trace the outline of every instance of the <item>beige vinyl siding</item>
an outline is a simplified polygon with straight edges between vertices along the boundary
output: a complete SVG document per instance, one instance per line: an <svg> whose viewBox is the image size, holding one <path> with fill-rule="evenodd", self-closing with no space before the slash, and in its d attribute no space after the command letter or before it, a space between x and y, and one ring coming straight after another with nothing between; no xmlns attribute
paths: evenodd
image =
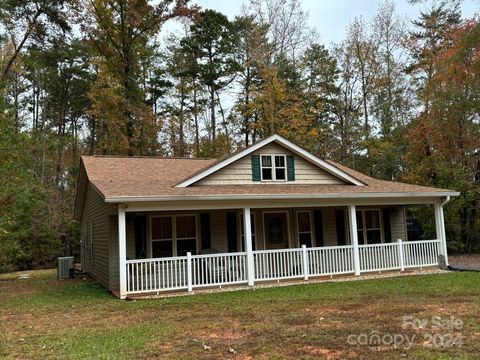
<svg viewBox="0 0 480 360"><path fill-rule="evenodd" d="M336 217L336 208L322 208L322 218L323 228L324 242L324 246L337 246L337 240Z"/></svg>
<svg viewBox="0 0 480 360"><path fill-rule="evenodd" d="M127 214L126 223L126 255L127 259L135 259L136 257L135 240L135 233L134 222L130 220L129 216Z"/></svg>
<svg viewBox="0 0 480 360"><path fill-rule="evenodd" d="M212 174L193 185L237 185L252 184L252 174L251 155L272 154L291 155L293 154L282 146L275 143L270 143L262 148L240 159L220 170ZM294 154L295 177L295 181L287 183L304 184L343 184L343 181L334 176L306 160ZM272 184L271 180L264 182L253 182L256 184Z"/></svg>
<svg viewBox="0 0 480 360"><path fill-rule="evenodd" d="M109 217L110 233L110 283L109 290L114 291L119 291L119 253L118 230L118 215L113 215Z"/></svg>
<svg viewBox="0 0 480 360"><path fill-rule="evenodd" d="M96 280L108 288L109 286L109 253L110 231L109 217L113 212L113 205L104 203L103 199L93 187L90 183L87 189L84 210L81 222L81 238L84 240L89 236L93 235L91 241L92 245L93 257L87 252L84 258L84 269ZM93 225L93 231L89 229Z"/></svg>
<svg viewBox="0 0 480 360"><path fill-rule="evenodd" d="M392 241L396 241L397 239L407 240L406 220L405 215L405 207L399 206L400 207L395 207L391 209L390 213L391 225Z"/></svg>
<svg viewBox="0 0 480 360"><path fill-rule="evenodd" d="M227 252L228 250L227 232L226 219L226 215L227 211L221 210L210 211L211 240L211 248L217 252Z"/></svg>

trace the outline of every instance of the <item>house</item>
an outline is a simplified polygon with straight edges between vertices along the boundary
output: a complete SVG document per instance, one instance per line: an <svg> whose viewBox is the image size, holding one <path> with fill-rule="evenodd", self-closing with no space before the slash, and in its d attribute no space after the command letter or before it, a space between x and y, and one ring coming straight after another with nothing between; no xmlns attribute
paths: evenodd
<svg viewBox="0 0 480 360"><path fill-rule="evenodd" d="M280 136L274 135L224 159L181 159L175 158L82 156L74 216L81 226L81 260L83 268L94 278L122 299L133 294L180 290L191 291L198 288L236 284L255 286L257 282L340 274L359 275L364 272L435 266L439 255L447 256L443 208L450 198L460 194L453 191L374 179L339 164L319 158ZM434 207L437 234L436 239L417 241L407 238L405 205L428 204Z"/></svg>

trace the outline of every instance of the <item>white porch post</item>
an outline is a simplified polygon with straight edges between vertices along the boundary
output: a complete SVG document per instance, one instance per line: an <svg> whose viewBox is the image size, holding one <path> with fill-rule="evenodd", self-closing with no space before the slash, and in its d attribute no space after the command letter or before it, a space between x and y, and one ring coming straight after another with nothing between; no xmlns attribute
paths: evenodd
<svg viewBox="0 0 480 360"><path fill-rule="evenodd" d="M301 246L302 250L302 261L304 277L304 280L308 280L309 276L309 261L308 257L307 248L305 244L304 244Z"/></svg>
<svg viewBox="0 0 480 360"><path fill-rule="evenodd" d="M401 271L403 272L405 270L405 266L404 251L402 238L397 240L398 246L398 254L400 270Z"/></svg>
<svg viewBox="0 0 480 360"><path fill-rule="evenodd" d="M254 283L254 260L252 247L251 224L251 215L250 208L244 208L244 235L245 247L247 259L247 267L248 285L253 287Z"/></svg>
<svg viewBox="0 0 480 360"><path fill-rule="evenodd" d="M187 252L187 288L188 292L192 292L193 291L192 276L192 257L191 252Z"/></svg>
<svg viewBox="0 0 480 360"><path fill-rule="evenodd" d="M350 235L351 243L353 247L353 263L354 267L355 275L360 275L360 260L358 242L357 224L356 217L356 205L349 205L348 208L349 219L350 231Z"/></svg>
<svg viewBox="0 0 480 360"><path fill-rule="evenodd" d="M125 207L121 203L118 207L118 227L119 249L119 280L120 284L119 288L120 292L120 299L126 299L126 237L126 224Z"/></svg>
<svg viewBox="0 0 480 360"><path fill-rule="evenodd" d="M444 220L444 216L443 205L440 203L435 203L434 206L435 219L436 229L436 235L438 240L440 240L440 249L439 253L444 256L446 265L449 266L448 259L445 228Z"/></svg>

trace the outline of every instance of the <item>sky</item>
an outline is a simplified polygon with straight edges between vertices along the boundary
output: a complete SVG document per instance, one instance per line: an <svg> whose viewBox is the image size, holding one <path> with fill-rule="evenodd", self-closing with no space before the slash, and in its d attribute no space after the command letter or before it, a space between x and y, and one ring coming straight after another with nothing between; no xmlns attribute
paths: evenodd
<svg viewBox="0 0 480 360"><path fill-rule="evenodd" d="M351 19L358 16L362 16L367 20L374 17L381 0L299 0L302 4L303 9L309 12L309 22L310 27L315 28L320 36L319 41L325 44L337 43L341 41L345 38L345 30ZM247 1L230 0L198 0L191 3L196 3L203 8L208 8L216 10L225 14L231 19L240 14L240 10L243 3L247 3ZM427 9L432 2L427 0L422 4L412 5L406 0L395 0L398 14L403 15L410 20L417 18L421 11ZM480 0L464 0L461 5L462 13L464 17L471 17L480 10Z"/></svg>

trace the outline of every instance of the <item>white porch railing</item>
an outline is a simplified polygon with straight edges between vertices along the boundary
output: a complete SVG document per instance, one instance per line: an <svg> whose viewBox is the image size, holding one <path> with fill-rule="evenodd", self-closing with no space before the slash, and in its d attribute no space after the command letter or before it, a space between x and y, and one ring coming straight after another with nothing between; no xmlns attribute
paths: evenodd
<svg viewBox="0 0 480 360"><path fill-rule="evenodd" d="M387 243L385 244L359 245L360 267L360 271L377 271L397 269L401 268L399 253L399 243Z"/></svg>
<svg viewBox="0 0 480 360"><path fill-rule="evenodd" d="M421 241L403 242L405 264L405 268L421 267L426 266L433 266L438 264L438 257L440 253L440 240L424 240L426 241Z"/></svg>
<svg viewBox="0 0 480 360"><path fill-rule="evenodd" d="M295 249L263 250L253 251L255 272L255 280L274 280L294 278L303 276L302 249Z"/></svg>
<svg viewBox="0 0 480 360"><path fill-rule="evenodd" d="M187 269L187 256L182 257L160 258L153 259L131 260L126 261L127 270L126 274L127 282L127 293L143 293L164 290L179 290L188 288Z"/></svg>
<svg viewBox="0 0 480 360"><path fill-rule="evenodd" d="M192 262L192 287L206 287L210 286L245 283L247 282L246 253L244 252L240 252L238 253L212 254L208 255L199 255L191 256Z"/></svg>
<svg viewBox="0 0 480 360"><path fill-rule="evenodd" d="M353 246L333 246L327 247L307 248L309 267L308 275L314 276L352 273L354 272L353 263Z"/></svg>
<svg viewBox="0 0 480 360"><path fill-rule="evenodd" d="M186 290L190 291L195 288L248 283L247 256L246 252L200 255L165 258L134 260L126 260L126 266L127 294L180 290ZM302 278L306 280L312 276L326 276L338 274L349 274L354 273L354 249L353 245L324 247L253 251L254 281L268 281L285 279ZM358 246L361 272L393 270L417 267L433 266L438 264L440 240L434 240L404 242L400 240L398 242L381 244L363 245Z"/></svg>

